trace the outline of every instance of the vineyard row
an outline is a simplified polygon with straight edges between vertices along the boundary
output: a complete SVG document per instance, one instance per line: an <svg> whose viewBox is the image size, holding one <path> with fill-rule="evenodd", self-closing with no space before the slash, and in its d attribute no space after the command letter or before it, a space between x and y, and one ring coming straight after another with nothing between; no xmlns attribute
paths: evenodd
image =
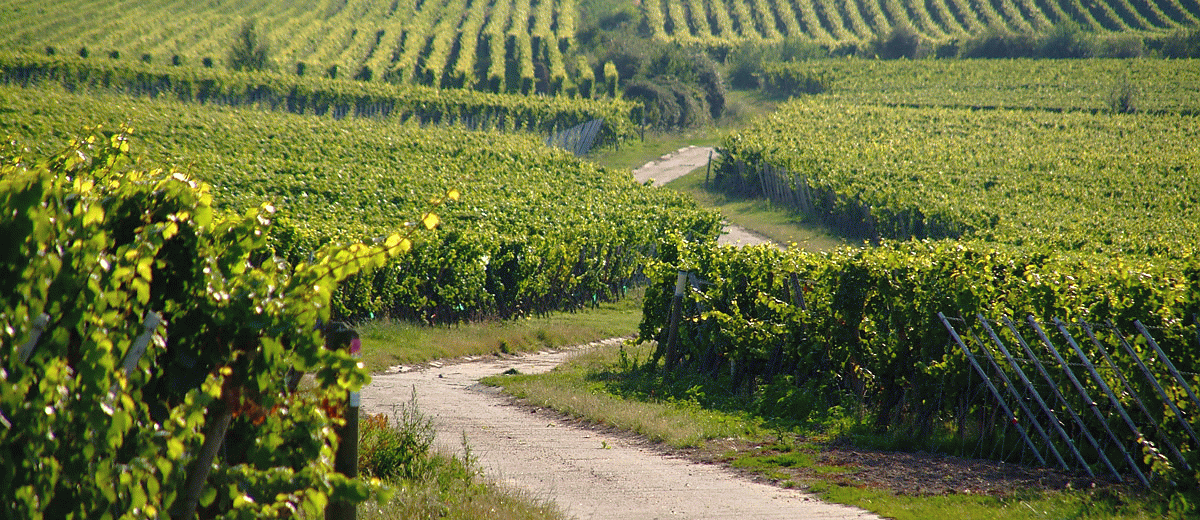
<svg viewBox="0 0 1200 520"><path fill-rule="evenodd" d="M927 39L936 41L994 30L1024 33L1040 31L1064 23L1074 23L1089 31L1106 32L1157 32L1200 25L1200 5L1194 0L1108 0L1097 2L1078 0L1051 0L1044 2L1025 0L975 1L965 0L854 0L846 2L831 0L798 1L794 0L652 0L640 3L643 16L651 32L659 38L711 46L724 46L741 41L776 40L786 37L798 37L832 45L867 41L885 35L895 27L909 27Z"/></svg>
<svg viewBox="0 0 1200 520"><path fill-rule="evenodd" d="M214 69L162 66L123 62L110 62L66 56L49 56L21 53L0 53L0 82L26 86L48 83L58 84L70 91L113 91L137 96L166 97L193 102L234 106L251 105L294 113L341 118L349 116L413 120L426 124L456 124L474 128L529 131L544 134L574 126L595 119L604 119L604 128L598 138L598 143L613 143L634 136L634 104L616 99L595 100L563 97L540 97L489 93L458 89L443 90L417 86L402 86L356 81L315 78L273 73L240 73Z"/></svg>

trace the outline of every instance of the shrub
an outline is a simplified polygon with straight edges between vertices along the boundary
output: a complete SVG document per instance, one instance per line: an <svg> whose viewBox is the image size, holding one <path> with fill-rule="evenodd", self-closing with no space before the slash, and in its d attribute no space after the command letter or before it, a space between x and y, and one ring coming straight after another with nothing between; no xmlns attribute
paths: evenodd
<svg viewBox="0 0 1200 520"><path fill-rule="evenodd" d="M1037 57L1054 59L1081 58L1091 57L1096 54L1097 44L1091 35L1086 32L1076 23L1066 22L1054 26L1048 31L1040 35L1037 39L1037 43L1034 52Z"/></svg>
<svg viewBox="0 0 1200 520"><path fill-rule="evenodd" d="M765 69L761 78L763 91L776 97L787 97L806 94L819 94L828 90L830 82L827 76L819 72L814 71L803 63L781 63L769 65Z"/></svg>
<svg viewBox="0 0 1200 520"><path fill-rule="evenodd" d="M1166 58L1200 58L1200 28L1193 28L1191 29L1181 29L1174 32L1162 40L1161 45L1160 54Z"/></svg>
<svg viewBox="0 0 1200 520"><path fill-rule="evenodd" d="M1016 33L1005 30L992 29L965 39L959 44L959 56L963 58L1004 58L1031 57L1035 55L1033 37L1028 34Z"/></svg>
<svg viewBox="0 0 1200 520"><path fill-rule="evenodd" d="M1115 34L1107 37L1099 41L1097 47L1096 56L1110 58L1122 58L1122 59L1143 57L1146 53L1146 47L1144 39L1136 35L1130 34Z"/></svg>
<svg viewBox="0 0 1200 520"><path fill-rule="evenodd" d="M384 479L415 478L425 473L430 463L430 451L435 435L435 430L432 419L418 410L415 389L408 403L394 408L390 419L384 414L369 416L362 421L359 450L359 469L362 474Z"/></svg>
<svg viewBox="0 0 1200 520"><path fill-rule="evenodd" d="M1107 103L1111 111L1117 113L1133 113L1137 111L1137 107L1139 92L1137 88L1132 83L1125 79L1113 86L1108 96Z"/></svg>
<svg viewBox="0 0 1200 520"><path fill-rule="evenodd" d="M885 35L879 35L869 43L869 53L881 59L896 59L905 58L912 59L920 57L923 52L924 43L921 37L910 25L897 25Z"/></svg>
<svg viewBox="0 0 1200 520"><path fill-rule="evenodd" d="M729 82L735 88L748 89L761 88L761 75L765 66L770 63L785 62L830 57L831 50L807 39L790 37L778 42L746 41L732 49L725 58Z"/></svg>
<svg viewBox="0 0 1200 520"><path fill-rule="evenodd" d="M255 21L251 19L246 21L241 27L229 52L229 67L236 71L258 71L270 68L269 47L267 43L258 32Z"/></svg>

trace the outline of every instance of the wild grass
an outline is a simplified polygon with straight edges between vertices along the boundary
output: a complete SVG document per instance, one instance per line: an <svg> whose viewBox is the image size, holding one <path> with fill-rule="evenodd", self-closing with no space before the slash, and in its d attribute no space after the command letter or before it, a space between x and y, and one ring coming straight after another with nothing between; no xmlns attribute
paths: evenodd
<svg viewBox="0 0 1200 520"><path fill-rule="evenodd" d="M505 321L494 321L445 326L431 326L382 320L359 323L354 326L362 341L363 362L371 372L380 372L394 365L418 363L438 359L473 355L508 354L583 344L606 338L630 336L636 332L641 313L642 289L635 289L622 301L599 304L597 308L570 313L558 313L547 316Z"/></svg>
<svg viewBox="0 0 1200 520"><path fill-rule="evenodd" d="M394 409L390 415L380 414L367 417L361 422L361 436L359 456L360 473L365 477L381 478L393 493L385 502L366 502L358 505L358 517L368 520L430 518L518 520L557 520L567 518L552 502L531 496L523 491L505 487L483 477L464 436L463 456L449 455L432 449L434 426L431 418L420 412L414 396L410 402Z"/></svg>
<svg viewBox="0 0 1200 520"><path fill-rule="evenodd" d="M699 169L667 184L666 188L689 194L703 207L717 210L730 222L766 237L779 244L793 244L802 249L814 252L826 251L850 243L841 237L802 216L771 204L764 199L731 197L720 191L706 187L706 170Z"/></svg>
<svg viewBox="0 0 1200 520"><path fill-rule="evenodd" d="M693 399L640 400L623 398L607 390L607 369L623 355L626 359L649 356L648 346L625 347L624 349L600 348L578 354L567 364L547 374L534 376L521 374L497 376L481 380L485 384L502 386L506 392L522 398L535 405L551 408L567 415L632 432L652 440L676 447L695 447L708 440L733 437L759 437L759 425L748 418L715 410L705 410Z"/></svg>
<svg viewBox="0 0 1200 520"><path fill-rule="evenodd" d="M1032 519L1131 519L1164 518L1162 498L1152 493L1133 494L1111 489L1050 491L1030 490L1003 497L963 494L921 496L899 495L884 489L843 485L837 475L847 472L845 466L823 466L815 455L827 440L854 438L869 421L839 406L814 411L807 422L797 423L755 411L764 409L752 393L722 392L717 385L701 385L699 380L661 376L661 366L648 366L651 345L600 348L580 353L552 372L539 375L507 375L484 379L484 383L503 387L505 392L525 399L529 404L554 409L576 418L633 432L673 447L699 447L731 440L748 442L759 448L726 453L723 459L733 467L762 475L784 486L804 488L828 501L857 506L889 518L962 520L1003 518ZM804 468L810 476L798 481L785 469Z"/></svg>

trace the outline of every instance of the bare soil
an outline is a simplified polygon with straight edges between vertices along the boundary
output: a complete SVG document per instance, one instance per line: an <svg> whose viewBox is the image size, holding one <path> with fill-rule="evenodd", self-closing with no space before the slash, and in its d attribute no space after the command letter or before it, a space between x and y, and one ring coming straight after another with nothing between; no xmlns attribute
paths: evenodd
<svg viewBox="0 0 1200 520"><path fill-rule="evenodd" d="M771 468L774 473L786 475L767 478L752 471L744 472L753 477L779 483L789 480L800 483L823 480L841 485L886 490L898 495L923 496L957 494L974 494L1000 497L1011 496L1021 492L1097 488L1129 488L1129 483L1118 483L1077 473L1068 473L1048 468L1038 468L989 460L970 459L929 452L891 452L866 450L843 446L823 446L811 455L816 465L839 467L845 471L831 474L828 470L815 471L811 468ZM680 455L696 461L722 464L731 462L744 453L771 455L772 451L752 442L725 441L713 443L701 448L678 451Z"/></svg>
<svg viewBox="0 0 1200 520"><path fill-rule="evenodd" d="M453 362L436 362L417 367L398 367L378 375L361 392L363 414L388 413L408 403L414 391L420 411L433 419L437 431L436 444L443 450L471 457L493 479L554 503L572 516L581 519L653 519L657 518L720 519L851 519L880 517L860 509L822 502L811 494L745 478L723 464L704 464L670 452L628 433L586 426L552 411L524 406L512 398L478 383L480 378L513 370L528 374L548 371L565 360L570 351L551 351L525 356L487 356Z"/></svg>

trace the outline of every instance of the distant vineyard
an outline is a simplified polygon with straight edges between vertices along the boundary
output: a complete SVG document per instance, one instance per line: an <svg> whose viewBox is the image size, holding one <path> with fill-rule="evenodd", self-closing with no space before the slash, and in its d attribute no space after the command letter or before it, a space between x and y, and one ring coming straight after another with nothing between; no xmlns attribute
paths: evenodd
<svg viewBox="0 0 1200 520"><path fill-rule="evenodd" d="M115 95L81 95L46 89L0 87L0 113L23 113L20 119L0 118L0 133L43 155L57 152L66 138L88 125L102 124L110 130L127 123L135 129L131 141L138 156L151 161L184 165L191 176L211 184L214 203L222 209L244 211L269 200L280 212L272 245L277 255L300 262L324 243L364 241L385 235L424 209L430 196L454 187L463 193L460 202L438 210L445 223L401 260L343 284L333 300L341 312L355 316L382 315L422 321L449 322L482 317L510 317L584 306L618 295L640 275L640 265L653 255L659 241L677 232L712 238L719 230L718 218L677 192L645 188L632 180L627 172L609 171L550 148L528 135L469 131L452 127L426 128L367 118L334 119L267 111L243 110Z"/></svg>
<svg viewBox="0 0 1200 520"><path fill-rule="evenodd" d="M828 96L838 101L856 104L874 104L976 108L1012 108L1057 111L1093 111L1109 109L1115 89L1127 86L1136 94L1136 111L1164 113L1200 114L1200 68L1190 61L1174 60L1133 60L1111 59L1061 60L1018 59L1014 60L825 60L784 65L801 69L806 73L828 78L829 86Z"/></svg>
<svg viewBox="0 0 1200 520"><path fill-rule="evenodd" d="M611 143L634 136L633 116L634 104L620 99L588 99L489 93L458 89L437 89L414 85L407 86L306 77L267 72L243 72L127 62L98 61L70 56L49 56L27 53L8 53L0 51L0 83L33 86L49 83L57 84L69 91L112 92L151 97L169 97L183 101L234 106L248 105L301 114L341 118L350 116L380 118L438 124L455 124L472 128L532 132L547 134L596 119L605 121L598 142Z"/></svg>
<svg viewBox="0 0 1200 520"><path fill-rule="evenodd" d="M723 141L726 159L716 174L720 182L753 191L763 190L762 169L783 169L786 185L801 185L811 192L811 213L865 220L864 227L848 231L897 239L963 237L1020 246L1025 249L1136 257L1185 258L1195 253L1200 219L1195 202L1200 199L1200 132L1192 116L860 106L818 101L797 101L783 106L776 114Z"/></svg>
<svg viewBox="0 0 1200 520"><path fill-rule="evenodd" d="M86 54L99 59L118 58L199 66L206 60L221 66L243 21L253 19L271 45L273 62L284 71L447 88L470 88L493 92L563 94L575 93L576 84L569 77L566 58L574 41L576 9L575 0L277 0L255 3L120 0L82 5L68 0L49 0L35 4L24 0L2 0L0 11L7 14L0 22L1 48Z"/></svg>
<svg viewBox="0 0 1200 520"><path fill-rule="evenodd" d="M925 38L936 41L994 30L1017 32L1035 32L1066 22L1078 23L1084 30L1103 32L1123 31L1154 32L1200 25L1200 4L1193 0L1106 0L1095 2L1083 0L999 0L988 2L960 0L648 0L641 3L642 12L650 30L657 38L711 45L722 45L745 40L776 40L786 37L801 37L825 44L862 42L885 34L895 27L909 27Z"/></svg>

